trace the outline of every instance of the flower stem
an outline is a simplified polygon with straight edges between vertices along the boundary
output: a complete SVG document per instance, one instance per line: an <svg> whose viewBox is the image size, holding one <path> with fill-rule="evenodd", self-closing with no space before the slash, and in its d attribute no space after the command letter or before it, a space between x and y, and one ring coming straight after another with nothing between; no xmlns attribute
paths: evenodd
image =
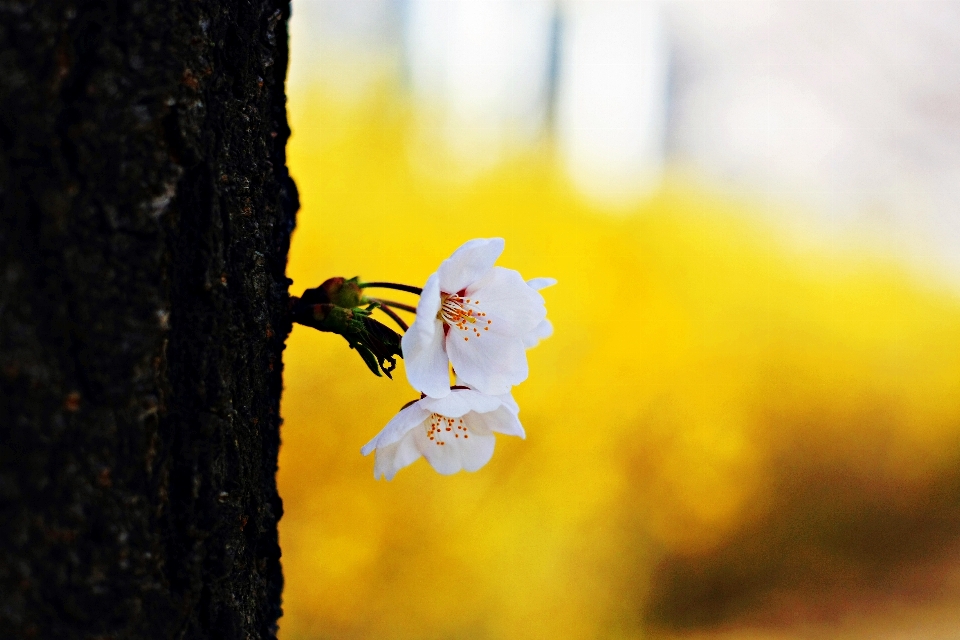
<svg viewBox="0 0 960 640"><path fill-rule="evenodd" d="M409 329L408 325L391 309L383 304L383 301L378 301L380 304L378 308L395 321L399 327L405 332Z"/></svg>
<svg viewBox="0 0 960 640"><path fill-rule="evenodd" d="M382 288L393 289L421 295L422 293L422 288L413 286L389 282L371 282L369 283L361 283L357 286L361 288Z"/></svg>
<svg viewBox="0 0 960 640"><path fill-rule="evenodd" d="M370 300L378 302L381 306L387 306L402 310L413 313L416 313L416 307L409 305L379 298L369 298Z"/></svg>

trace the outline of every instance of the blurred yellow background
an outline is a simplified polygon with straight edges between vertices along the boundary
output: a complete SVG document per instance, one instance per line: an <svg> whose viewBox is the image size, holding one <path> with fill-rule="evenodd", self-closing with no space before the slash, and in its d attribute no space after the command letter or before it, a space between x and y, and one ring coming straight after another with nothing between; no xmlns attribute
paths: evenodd
<svg viewBox="0 0 960 640"><path fill-rule="evenodd" d="M373 460L358 451L414 394L399 365L393 381L373 377L341 337L296 326L287 344L279 482L285 510L280 526L285 579L282 639L615 638L955 637L960 612L960 295L928 279L921 280L881 255L796 239L758 215L759 206L717 197L676 175L632 215L611 216L580 199L557 171L548 145L522 154L472 182L442 181L417 172L408 161L411 109L389 83L360 101L342 102L313 87L292 87L289 163L303 199L288 266L294 295L335 275L420 284L456 247L472 237L505 237L501 264L529 277L554 276L560 284L543 292L556 334L529 352L530 378L515 391L528 439L499 438L493 460L478 472L442 477L421 459L388 483L373 481Z"/></svg>

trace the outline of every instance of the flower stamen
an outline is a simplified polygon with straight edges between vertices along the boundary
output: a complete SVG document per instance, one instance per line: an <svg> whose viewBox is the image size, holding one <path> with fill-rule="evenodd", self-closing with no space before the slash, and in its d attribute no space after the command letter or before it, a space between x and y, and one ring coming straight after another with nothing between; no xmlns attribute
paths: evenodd
<svg viewBox="0 0 960 640"><path fill-rule="evenodd" d="M458 294L450 294L441 292L441 307L436 317L443 322L445 335L452 326L462 331L472 331L477 339L481 336L480 331L472 326L483 320L487 321L484 330L488 330L493 321L485 319L486 313L482 312L479 307L480 301L463 297L463 291ZM464 337L465 341L469 341L469 337Z"/></svg>
<svg viewBox="0 0 960 640"><path fill-rule="evenodd" d="M455 437L459 439L461 433L451 433L455 427L458 432L462 432L464 439L468 438L468 430L464 422L463 418L449 418L433 412L429 418L429 427L427 430L428 439L438 446L444 445L451 434Z"/></svg>

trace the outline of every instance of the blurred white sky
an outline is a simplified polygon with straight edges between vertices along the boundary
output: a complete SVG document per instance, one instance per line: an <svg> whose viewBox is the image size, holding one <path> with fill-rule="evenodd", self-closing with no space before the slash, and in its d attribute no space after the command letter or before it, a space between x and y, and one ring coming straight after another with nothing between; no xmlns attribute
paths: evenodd
<svg viewBox="0 0 960 640"><path fill-rule="evenodd" d="M757 195L807 211L810 229L861 233L878 239L895 252L935 263L960 281L960 2L876 1L785 2L542 0L293 0L291 83L301 85L318 78L341 95L359 97L383 71L401 73L414 100L421 105L420 143L447 150L451 163L469 175L481 172L518 148L552 137L571 180L587 198L606 204L630 205L655 189L666 165L676 167L718 189Z"/></svg>

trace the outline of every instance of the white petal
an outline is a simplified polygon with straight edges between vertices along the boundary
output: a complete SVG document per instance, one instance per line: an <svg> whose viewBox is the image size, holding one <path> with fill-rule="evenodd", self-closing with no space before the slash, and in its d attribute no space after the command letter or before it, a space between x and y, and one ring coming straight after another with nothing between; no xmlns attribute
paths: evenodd
<svg viewBox="0 0 960 640"><path fill-rule="evenodd" d="M520 410L519 406L510 392L501 395L491 396L498 399L501 405L506 407L515 414L518 414ZM455 384L458 386L469 386L458 374L455 380ZM476 409L474 409L475 411L482 412Z"/></svg>
<svg viewBox="0 0 960 640"><path fill-rule="evenodd" d="M478 337L470 331L451 327L446 340L446 350L457 375L471 387L485 394L494 396L508 393L511 387L524 381L528 375L528 366L522 338L510 332L495 330L504 325L494 318L494 323Z"/></svg>
<svg viewBox="0 0 960 640"><path fill-rule="evenodd" d="M509 393L503 395L497 396L500 400L502 405L514 413L515 415L519 413L520 409L513 396Z"/></svg>
<svg viewBox="0 0 960 640"><path fill-rule="evenodd" d="M465 471L472 472L476 471L483 467L491 459L494 452L495 444L495 437L476 434L468 440L460 439L454 441L454 445L460 456L462 466Z"/></svg>
<svg viewBox="0 0 960 640"><path fill-rule="evenodd" d="M491 269L504 248L504 240L500 238L470 240L455 251L453 255L442 263L438 269L440 289L447 293L456 293L466 288L474 282L482 277Z"/></svg>
<svg viewBox="0 0 960 640"><path fill-rule="evenodd" d="M525 431L520 423L516 413L505 405L495 411L484 413L472 413L465 417L465 422L471 433L475 432L481 435L496 433L520 437L525 440Z"/></svg>
<svg viewBox="0 0 960 640"><path fill-rule="evenodd" d="M401 440L390 445L377 449L374 470L374 478L379 479L384 476L388 481L392 479L400 469L410 465L421 457L421 453L417 447L414 432L409 432Z"/></svg>
<svg viewBox="0 0 960 640"><path fill-rule="evenodd" d="M476 306L489 317L493 316L507 323L510 329L520 337L535 327L547 316L543 297L526 283L517 271L494 266L482 279L467 288L467 296L475 301Z"/></svg>
<svg viewBox="0 0 960 640"><path fill-rule="evenodd" d="M439 279L438 273L433 273L428 278L423 286L417 307L415 324L418 321L435 320L441 306Z"/></svg>
<svg viewBox="0 0 960 640"><path fill-rule="evenodd" d="M535 278L527 281L527 285L535 290L541 290L553 286L557 284L557 280L553 278Z"/></svg>
<svg viewBox="0 0 960 640"><path fill-rule="evenodd" d="M399 411L375 437L361 448L361 454L366 456L374 450L396 443L407 433L415 427L423 423L430 415L431 411L422 406L419 401Z"/></svg>
<svg viewBox="0 0 960 640"><path fill-rule="evenodd" d="M548 319L544 319L532 330L523 336L523 343L526 348L531 348L536 346L540 340L550 337L553 333L553 328L552 324Z"/></svg>
<svg viewBox="0 0 960 640"><path fill-rule="evenodd" d="M476 471L487 463L492 457L495 445L495 437L491 434L486 435L473 432L468 439L462 438L447 437L442 445L438 444L439 440L429 440L426 430L418 430L413 433L419 451L437 472L444 475L454 474L462 469L469 471Z"/></svg>
<svg viewBox="0 0 960 640"><path fill-rule="evenodd" d="M421 399L418 403L429 411L448 417L458 418L471 411L482 412L494 411L501 406L502 402L500 398L483 394L471 389L458 389L452 391L446 396L442 398L429 397Z"/></svg>
<svg viewBox="0 0 960 640"><path fill-rule="evenodd" d="M442 397L449 393L449 371L448 358L444 348L443 323L436 317L440 307L439 276L433 273L428 279L424 286L417 309L416 319L402 337L401 346L408 381L417 390L432 396Z"/></svg>

